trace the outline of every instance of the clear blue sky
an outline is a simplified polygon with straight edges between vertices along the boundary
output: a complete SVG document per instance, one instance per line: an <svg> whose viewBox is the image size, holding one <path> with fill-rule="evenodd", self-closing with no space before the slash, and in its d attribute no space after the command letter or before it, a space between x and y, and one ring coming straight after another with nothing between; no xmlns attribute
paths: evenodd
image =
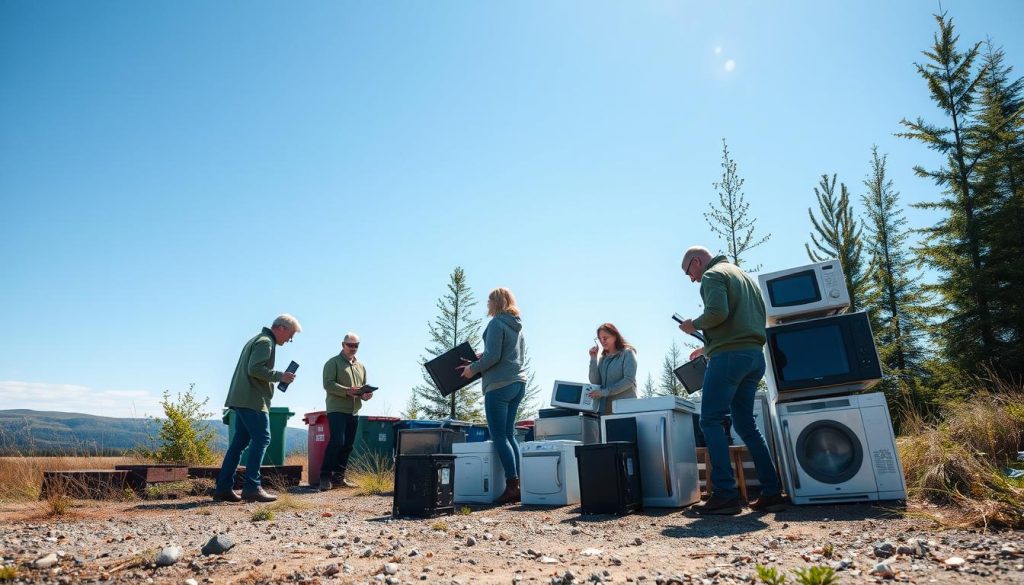
<svg viewBox="0 0 1024 585"><path fill-rule="evenodd" d="M508 285L519 297L533 361L545 401L553 379L585 379L588 346L599 323L612 320L639 349L640 377L656 372L671 341L687 341L668 318L675 310L691 317L699 311L698 292L678 268L684 248L699 242L719 249L703 218L720 174L721 139L727 138L760 230L773 238L749 257L771 270L804 262L810 225L806 215L820 174L836 172L859 196L873 144L889 155L890 173L905 202L936 199L937 187L912 175L913 164L935 165L936 157L921 146L895 137L901 117L939 118L913 65L932 41L937 2L545 2L44 2L8 0L0 4L0 303L6 311L0 354L0 407L79 411L116 416L154 414L162 390L183 391L191 381L218 411L242 344L281 311L296 314L305 330L277 353L280 366L293 359L302 364L296 385L274 402L300 413L322 408L321 369L349 329L361 333L370 380L383 388L364 414L399 414L420 377L419 363L435 305L454 266L463 266L481 304L490 288ZM1024 37L1019 30L1024 3L945 1L965 43L993 38L1022 73ZM916 228L935 219L911 210Z"/></svg>

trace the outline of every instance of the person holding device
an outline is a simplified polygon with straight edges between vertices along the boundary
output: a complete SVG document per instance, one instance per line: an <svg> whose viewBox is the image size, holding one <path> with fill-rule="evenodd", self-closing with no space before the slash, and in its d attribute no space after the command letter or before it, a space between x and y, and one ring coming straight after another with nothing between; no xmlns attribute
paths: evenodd
<svg viewBox="0 0 1024 585"><path fill-rule="evenodd" d="M625 398L636 398L636 375L637 369L636 350L632 345L625 341L616 326L610 323L604 323L597 328L597 344L589 349L590 360L589 373L590 384L600 385L600 390L590 391L590 398L604 399L598 414L607 415L612 413L612 401ZM599 346L604 352L598 357Z"/></svg>
<svg viewBox="0 0 1024 585"><path fill-rule="evenodd" d="M766 309L758 285L723 255L712 257L708 249L701 246L693 246L685 252L681 267L692 282L699 282L705 311L695 319L682 319L679 328L684 332L692 335L703 329L705 345L691 353L690 360L695 359L703 353L709 359L703 383L700 422L712 467L711 478L715 489L705 503L695 508L696 513L707 515L730 515L739 513L742 508L731 463L727 435L723 424L725 417L731 413L734 428L749 450L762 486L760 497L749 505L756 511L778 511L786 507L787 500L781 493L781 485L766 442L756 425L753 410L757 386L767 368L762 350L766 338Z"/></svg>
<svg viewBox="0 0 1024 585"><path fill-rule="evenodd" d="M288 314L282 314L275 319L270 328L265 328L244 345L231 380L225 406L233 412L237 428L224 456L212 497L216 501L237 502L244 501L272 502L278 498L262 489L260 468L266 451L271 441L269 409L274 390L274 382L292 383L296 377L294 373L274 370L276 346L289 342L302 329L296 318ZM248 447L248 451L243 489L240 495L233 490L234 477L240 461L242 451Z"/></svg>
<svg viewBox="0 0 1024 585"><path fill-rule="evenodd" d="M345 477L349 458L355 442L358 423L357 414L363 401L372 399L374 387L366 385L367 374L363 363L355 358L361 341L357 334L350 332L343 339L341 352L326 361L323 370L323 386L326 393L326 407L330 436L325 452L319 479L319 489L324 492L340 486L352 488L358 486Z"/></svg>
<svg viewBox="0 0 1024 585"><path fill-rule="evenodd" d="M514 435L517 410L525 395L527 378L524 367L526 349L519 309L514 296L508 288L496 288L488 294L487 306L488 316L492 317L483 334L484 350L475 362L456 367L467 380L478 373L482 374L482 387L484 395L485 416L493 445L503 467L506 479L506 487L495 503L502 504L520 502L519 449Z"/></svg>

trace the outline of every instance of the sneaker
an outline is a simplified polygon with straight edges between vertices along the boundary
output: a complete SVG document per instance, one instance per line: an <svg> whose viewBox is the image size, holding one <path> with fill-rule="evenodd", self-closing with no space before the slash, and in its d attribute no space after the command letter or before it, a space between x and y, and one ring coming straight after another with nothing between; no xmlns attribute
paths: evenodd
<svg viewBox="0 0 1024 585"><path fill-rule="evenodd" d="M328 491L333 490L334 486L330 477L321 477L319 481L319 491Z"/></svg>
<svg viewBox="0 0 1024 585"><path fill-rule="evenodd" d="M341 486L347 488L356 488L360 486L358 484L351 481L344 477L342 477L340 481Z"/></svg>
<svg viewBox="0 0 1024 585"><path fill-rule="evenodd" d="M742 506L738 497L726 498L713 494L707 501L700 505L694 506L693 511L700 515L734 515L740 513Z"/></svg>
<svg viewBox="0 0 1024 585"><path fill-rule="evenodd" d="M748 505L752 510L764 512L778 512L787 508L789 504L789 499L780 493L772 495L762 495Z"/></svg>

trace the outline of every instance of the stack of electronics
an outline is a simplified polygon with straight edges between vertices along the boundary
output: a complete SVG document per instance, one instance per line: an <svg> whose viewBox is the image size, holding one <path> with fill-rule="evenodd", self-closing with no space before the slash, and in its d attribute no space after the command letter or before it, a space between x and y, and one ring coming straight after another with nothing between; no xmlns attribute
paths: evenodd
<svg viewBox="0 0 1024 585"><path fill-rule="evenodd" d="M429 517L442 514L453 514L456 472L454 446L466 445L464 432L446 428L402 429L397 433L397 454L395 464L395 484L392 514L396 516L412 516Z"/></svg>
<svg viewBox="0 0 1024 585"><path fill-rule="evenodd" d="M765 301L768 320L766 354L769 413L779 456L779 469L786 489L795 504L905 499L905 482L896 450L890 415L883 393L859 394L881 381L880 362L866 312L846 313L851 302L840 263L833 260L761 275L758 280Z"/></svg>

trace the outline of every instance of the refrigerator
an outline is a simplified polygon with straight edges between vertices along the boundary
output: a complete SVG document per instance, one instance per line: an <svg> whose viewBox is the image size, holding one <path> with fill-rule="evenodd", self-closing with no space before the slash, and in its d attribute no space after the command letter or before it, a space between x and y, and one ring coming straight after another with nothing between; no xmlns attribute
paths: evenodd
<svg viewBox="0 0 1024 585"><path fill-rule="evenodd" d="M672 396L651 398L618 400L613 403L613 414L601 418L603 442L630 440L634 421L642 487L644 507L684 507L700 501L700 492L693 423L694 405L690 401Z"/></svg>

